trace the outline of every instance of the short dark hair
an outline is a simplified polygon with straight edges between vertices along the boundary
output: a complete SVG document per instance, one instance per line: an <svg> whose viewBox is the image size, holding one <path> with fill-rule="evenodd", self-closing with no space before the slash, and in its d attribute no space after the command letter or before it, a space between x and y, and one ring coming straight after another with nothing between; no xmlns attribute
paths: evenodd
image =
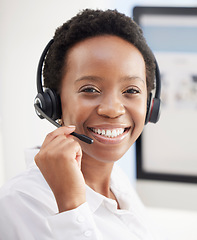
<svg viewBox="0 0 197 240"><path fill-rule="evenodd" d="M67 51L77 43L88 38L105 35L113 35L118 36L134 45L141 53L144 59L146 67L146 72L147 92L149 93L154 87L155 65L154 60L155 62L154 56L152 52L148 46L144 37L141 29L131 18L120 13L116 10L97 10L85 9L69 20L56 30L54 37L54 42L50 48L46 58L44 67L43 72L44 82L44 86L52 89L59 93L60 91L63 74L65 72Z"/></svg>

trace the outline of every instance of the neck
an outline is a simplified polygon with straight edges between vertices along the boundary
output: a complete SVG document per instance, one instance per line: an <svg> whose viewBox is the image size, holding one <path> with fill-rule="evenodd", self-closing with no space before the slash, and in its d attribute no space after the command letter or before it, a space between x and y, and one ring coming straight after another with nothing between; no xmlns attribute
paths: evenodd
<svg viewBox="0 0 197 240"><path fill-rule="evenodd" d="M84 156L85 154L83 156L81 168L83 175L85 179L86 184L95 191L109 198L111 198L110 183L110 179L113 166L114 163L112 162L101 162L97 160Z"/></svg>

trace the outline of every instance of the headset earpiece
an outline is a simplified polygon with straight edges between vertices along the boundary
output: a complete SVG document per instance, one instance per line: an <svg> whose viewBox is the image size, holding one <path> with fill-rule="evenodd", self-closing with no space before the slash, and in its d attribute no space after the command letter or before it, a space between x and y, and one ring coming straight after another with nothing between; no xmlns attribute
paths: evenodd
<svg viewBox="0 0 197 240"><path fill-rule="evenodd" d="M156 85L155 96L153 99L153 94L151 93L150 92L149 97L147 101L147 112L145 122L146 125L149 122L153 123L157 123L159 119L160 115L161 107L161 102L160 98L161 92L161 82L160 71L156 59L155 62L155 67L156 65L155 71L155 75Z"/></svg>
<svg viewBox="0 0 197 240"><path fill-rule="evenodd" d="M152 93L150 93L149 98L147 102L147 111L145 123L146 125L149 122L153 123L157 123L159 119L160 115L161 107L161 100L157 98L153 98L152 95Z"/></svg>
<svg viewBox="0 0 197 240"><path fill-rule="evenodd" d="M161 103L160 99L156 98L154 98L152 102L152 106L153 105L151 109L151 113L150 115L149 122L156 123L158 122L160 115L161 107Z"/></svg>
<svg viewBox="0 0 197 240"><path fill-rule="evenodd" d="M42 111L49 117L53 120L57 120L57 119L61 118L61 103L59 95L55 94L57 93L51 89L47 88L42 92L44 93L38 93L35 99L35 103L38 104ZM37 112L37 114L42 120L43 118L43 116Z"/></svg>

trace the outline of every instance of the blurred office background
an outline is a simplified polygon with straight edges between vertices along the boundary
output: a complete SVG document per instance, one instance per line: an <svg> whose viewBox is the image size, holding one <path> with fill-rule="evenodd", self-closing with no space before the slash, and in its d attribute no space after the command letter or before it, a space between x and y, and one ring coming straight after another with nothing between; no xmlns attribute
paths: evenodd
<svg viewBox="0 0 197 240"><path fill-rule="evenodd" d="M116 9L131 17L133 9L136 5L141 6L172 6L197 7L197 0L164 0L166 1L152 0L120 0L75 0L71 1L65 0L60 0L56 1L50 0L35 1L25 0L0 0L0 31L1 35L0 46L0 150L0 186L9 179L22 171L25 167L25 149L41 145L47 133L55 129L52 125L45 120L41 120L36 116L33 104L34 99L36 95L36 74L38 61L45 46L52 37L56 28L84 8ZM148 207L150 214L170 235L169 239L191 239L197 239L197 231L194 227L197 221L197 184L166 181L140 180L136 180L135 146L128 151L119 164L127 174L140 196L145 205ZM197 127L193 134L193 140L195 141L197 132Z"/></svg>

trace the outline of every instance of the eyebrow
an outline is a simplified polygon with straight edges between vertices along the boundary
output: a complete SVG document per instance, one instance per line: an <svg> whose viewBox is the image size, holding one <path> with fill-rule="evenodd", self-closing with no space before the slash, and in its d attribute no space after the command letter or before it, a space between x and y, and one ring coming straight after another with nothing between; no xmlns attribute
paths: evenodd
<svg viewBox="0 0 197 240"><path fill-rule="evenodd" d="M87 76L83 76L75 80L75 82L77 82L87 80L98 81L102 81L103 79L101 77L88 75ZM138 79L144 83L145 83L145 80L140 77L136 76L132 76L128 75L129 76L125 76L120 79L120 81L129 81L127 80L132 81Z"/></svg>
<svg viewBox="0 0 197 240"><path fill-rule="evenodd" d="M145 81L147 81L142 78L138 76L133 76L127 75L129 76L126 76L122 78L121 77L121 81L129 81L127 80L132 81L138 79L144 83L145 85Z"/></svg>
<svg viewBox="0 0 197 240"><path fill-rule="evenodd" d="M88 76L83 76L75 80L75 82L77 82L87 80L97 81L101 81L103 79L97 76L93 76L89 75L91 76L86 75Z"/></svg>

